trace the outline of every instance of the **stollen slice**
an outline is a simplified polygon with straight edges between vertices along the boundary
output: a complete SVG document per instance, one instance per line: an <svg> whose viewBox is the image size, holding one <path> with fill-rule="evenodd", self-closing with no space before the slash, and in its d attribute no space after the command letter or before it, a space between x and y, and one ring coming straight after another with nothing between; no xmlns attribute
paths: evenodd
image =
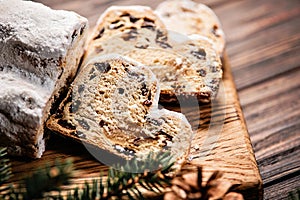
<svg viewBox="0 0 300 200"><path fill-rule="evenodd" d="M167 103L177 103L182 100L187 100L191 98L197 98L198 101L208 103L216 97L220 81L222 77L222 65L219 55L215 50L213 44L210 40L205 37L195 35L189 37L174 33L166 33L159 28L153 29L139 28L141 29L135 29L134 33L130 30L117 34L104 41L92 43L87 47L87 55L91 58L97 55L103 55L111 53L116 53L127 56L148 66L160 81L161 92L160 97L160 102Z"/></svg>
<svg viewBox="0 0 300 200"><path fill-rule="evenodd" d="M216 51L213 42L206 37L196 35L187 37L183 35L172 32L168 32L160 21L158 16L149 8L140 6L120 7L110 8L101 15L98 21L98 25L94 30L93 36L101 34L101 38L91 39L86 49L85 62L97 55L104 55L110 53L116 53L130 57L148 66L154 73L160 82L161 89L160 102L177 103L182 99L197 98L198 101L207 103L214 99L217 94L219 83L222 77L222 67L219 55ZM110 30L106 33L98 30L105 30L115 24L115 21L123 21L124 11L127 22L126 30L123 25L121 28ZM135 24L140 21L144 23L141 16L145 19L152 19L151 26L139 26ZM130 22L127 16L133 16L140 19L134 23Z"/></svg>
<svg viewBox="0 0 300 200"><path fill-rule="evenodd" d="M93 30L88 40L87 50L85 56L83 63L88 62L93 56L97 56L98 53L102 51L101 45L98 45L103 41L105 41L117 34L126 32L128 33L124 36L124 40L130 40L134 38L136 34L136 30L141 28L155 30L153 29L160 28L161 31L163 31L163 35L166 35L167 29L166 31L165 26L157 15L153 11L150 7L144 6L139 6L112 6L105 10L98 20L96 25ZM89 50L93 47L93 51Z"/></svg>
<svg viewBox="0 0 300 200"><path fill-rule="evenodd" d="M113 54L94 58L85 65L78 74L72 84L67 97L63 100L57 113L51 116L47 123L47 127L51 130L65 136L101 149L125 159L130 159L134 157L143 158L151 152L170 152L174 158L179 158L186 157L188 153L193 133L190 125L184 115L163 109L158 109L158 105L159 89L158 82L153 73L144 65L127 58Z"/></svg>
<svg viewBox="0 0 300 200"><path fill-rule="evenodd" d="M218 53L222 56L224 51L225 43L225 36L220 22L218 18L214 12L207 6L203 4L194 2L190 0L167 0L158 5L156 9L156 13L158 14L168 30L171 30L185 35L198 34L207 37L213 41L216 49Z"/></svg>
<svg viewBox="0 0 300 200"><path fill-rule="evenodd" d="M92 40L106 40L106 38L111 36L116 33L134 29L145 28L151 29L156 28L162 28L166 27L153 11L150 7L145 6L141 6L135 5L137 6L112 6L105 10L98 20L93 32L90 36Z"/></svg>

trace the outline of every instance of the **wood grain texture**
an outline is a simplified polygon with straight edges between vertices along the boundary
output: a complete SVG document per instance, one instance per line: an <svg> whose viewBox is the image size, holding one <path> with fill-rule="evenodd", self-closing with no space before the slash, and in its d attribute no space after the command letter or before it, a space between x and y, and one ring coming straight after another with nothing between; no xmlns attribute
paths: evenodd
<svg viewBox="0 0 300 200"><path fill-rule="evenodd" d="M300 106L299 102L300 92L300 67L299 63L300 45L300 33L299 29L300 19L300 1L265 1L254 2L232 3L232 7L240 17L234 19L232 15L223 8L221 12L224 20L223 24L228 37L228 51L235 80L241 101L252 143L264 184L264 199L287 199L288 193L300 187L299 177L300 171L300 159L299 155L300 149L300 120Z"/></svg>
<svg viewBox="0 0 300 200"><path fill-rule="evenodd" d="M223 25L227 38L227 48L232 70L252 143L264 185L264 199L286 199L289 192L300 187L299 175L300 171L300 125L300 105L299 101L300 93L300 32L299 27L300 21L300 0L262 0L258 1L246 0L199 0L196 2L203 2L212 7L219 17ZM75 11L89 19L92 27L95 24L100 12L110 5L116 4L121 5L138 4L155 6L161 1L130 0L114 1L104 0L90 0L84 1L84 7L81 0L38 0L56 9L66 9ZM56 155L63 158L73 156L80 170L86 170L92 174L97 174L99 167L98 163L90 156L82 152L82 147L77 149L69 149L61 150ZM29 171L34 166L40 166L43 161L51 157L52 153L61 145L57 139L55 144L49 146L45 156L42 160L33 161L31 166L25 167L21 161L17 161L14 169L17 175L15 179ZM227 121L234 120L237 116L233 109L228 116ZM80 164L82 159L87 160L85 165Z"/></svg>

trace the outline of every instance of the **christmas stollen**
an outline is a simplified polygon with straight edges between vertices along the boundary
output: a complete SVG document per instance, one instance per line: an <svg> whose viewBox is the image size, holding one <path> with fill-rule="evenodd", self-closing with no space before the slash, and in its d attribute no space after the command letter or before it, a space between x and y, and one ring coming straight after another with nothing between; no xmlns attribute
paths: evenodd
<svg viewBox="0 0 300 200"><path fill-rule="evenodd" d="M8 148L8 153L13 155L26 156L34 158L40 158L45 149L44 123L49 116L52 105L75 76L80 60L83 54L83 47L86 39L88 26L87 19L73 12L53 10L39 3L35 3L30 1L12 0L0 0L0 7L0 103L0 145Z"/></svg>

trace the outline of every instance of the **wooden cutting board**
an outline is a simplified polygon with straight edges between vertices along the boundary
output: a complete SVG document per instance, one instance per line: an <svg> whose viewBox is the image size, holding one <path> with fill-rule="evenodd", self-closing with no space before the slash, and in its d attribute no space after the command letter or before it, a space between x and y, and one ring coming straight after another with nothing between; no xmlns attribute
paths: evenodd
<svg viewBox="0 0 300 200"><path fill-rule="evenodd" d="M224 173L223 178L229 180L235 187L235 189L243 194L245 199L262 199L262 182L257 165L240 105L227 56L225 55L223 60L224 74L217 100L211 104L199 106L196 102L180 107L166 107L170 109L183 112L191 123L195 133L192 145L190 157L191 163L203 166L204 174L204 180L207 180L208 176L215 170L219 170ZM58 158L62 159L73 158L77 178L74 178L74 183L82 183L86 180L90 180L99 177L100 170L104 170L108 168L99 162L87 151L83 145L57 136L55 136L50 139L46 150L42 158L37 160L20 160L20 158L11 158L12 162L13 176L10 181L16 182L27 176L38 167L45 166L45 163L51 163Z"/></svg>

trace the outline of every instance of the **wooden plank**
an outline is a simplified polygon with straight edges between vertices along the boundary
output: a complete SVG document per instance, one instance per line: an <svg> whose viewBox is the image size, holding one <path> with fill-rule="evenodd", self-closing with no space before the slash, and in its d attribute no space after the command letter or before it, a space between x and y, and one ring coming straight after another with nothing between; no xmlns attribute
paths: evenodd
<svg viewBox="0 0 300 200"><path fill-rule="evenodd" d="M264 0L258 1L231 1L219 7L215 10L222 21L227 37L228 44L227 48L232 66L233 73L237 87L257 160L264 184L264 199L287 199L288 193L300 187L299 176L300 171L299 142L300 119L299 94L300 82L299 59L300 49L299 14L300 2L296 0L286 1L275 0L273 1Z"/></svg>
<svg viewBox="0 0 300 200"><path fill-rule="evenodd" d="M289 192L296 191L296 189L299 189L299 183L300 177L299 173L297 174L291 174L291 176L287 179L281 180L280 182L272 183L272 184L265 187L264 190L265 190L264 195L264 199L269 199L284 200L288 199ZM298 187L296 188L294 187L298 185Z"/></svg>
<svg viewBox="0 0 300 200"><path fill-rule="evenodd" d="M300 67L254 86L246 88L239 93L242 100L241 102L244 110L251 138L262 177L264 181L265 198L268 199L287 199L288 193L300 187L300 182L296 181L295 177L299 178L300 168L300 161L299 157L300 151L300 136L299 132L300 128L300 89Z"/></svg>
<svg viewBox="0 0 300 200"><path fill-rule="evenodd" d="M296 0L283 1L279 0L262 0L257 2L249 1L229 1L218 6L214 9L221 21L226 34L228 54L232 65L233 73L238 90L258 83L295 68L299 66L299 60L297 56L300 52L300 36L299 32L300 16L300 2Z"/></svg>
<svg viewBox="0 0 300 200"><path fill-rule="evenodd" d="M230 70L229 64L226 60L224 71L223 84L224 93L220 90L219 95L216 102L210 105L179 107L170 107L174 110L182 110L186 115L195 129L195 136L193 140L190 157L192 164L200 165L204 166L204 180L207 180L213 171L218 170L224 172L223 178L235 185L235 190L242 192L246 199L255 199L262 198L262 183L246 127L240 107ZM80 145L71 141L54 136L51 140L43 157L38 160L28 161L24 161L13 159L13 170L14 176L11 181L19 181L29 173L46 163L50 163L59 158L63 159L68 158L72 158L76 169L75 174L74 183L82 183L86 180L98 177L101 170L106 170L106 167L90 155L83 145Z"/></svg>
<svg viewBox="0 0 300 200"><path fill-rule="evenodd" d="M226 107L226 115L223 128L218 140L213 150L210 151L209 155L204 158L194 160L193 162L203 164L204 166L208 166L209 170L213 170L217 169L225 172L224 177L232 182L232 183L237 185L237 189L243 192L245 199L255 199L262 198L262 183L252 148L243 115L239 102L229 65L228 59L225 59L225 65L223 81L226 97L225 105ZM203 137L201 133L194 139L194 145L201 143Z"/></svg>

